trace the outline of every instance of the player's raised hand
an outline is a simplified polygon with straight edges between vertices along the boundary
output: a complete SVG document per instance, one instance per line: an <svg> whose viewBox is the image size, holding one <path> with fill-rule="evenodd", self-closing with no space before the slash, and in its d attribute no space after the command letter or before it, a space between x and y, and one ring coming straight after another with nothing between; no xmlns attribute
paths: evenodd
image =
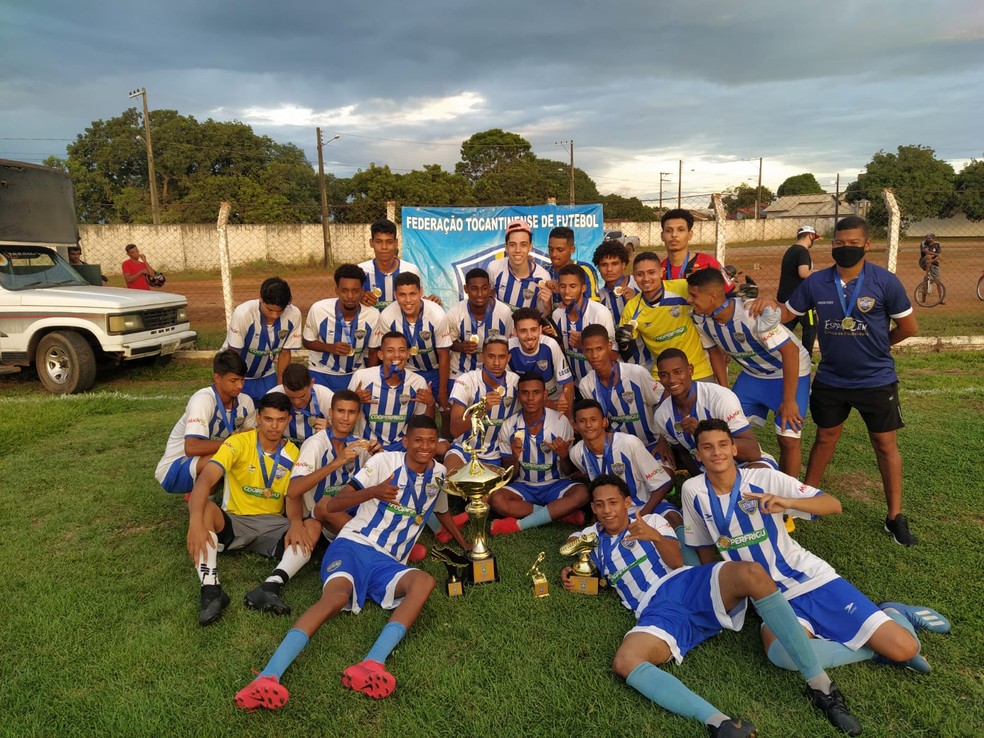
<svg viewBox="0 0 984 738"><path fill-rule="evenodd" d="M326 418L320 417L314 417L309 419L310 426L314 432L319 432L325 430L328 426L328 422Z"/></svg>
<svg viewBox="0 0 984 738"><path fill-rule="evenodd" d="M570 445L568 441L560 437L555 437L550 443L556 454L561 457L566 458L568 454Z"/></svg>
<svg viewBox="0 0 984 738"><path fill-rule="evenodd" d="M399 492L399 488L392 484L394 477L392 473L386 480L380 484L372 487L367 490L372 492L372 497L385 502L394 502L397 498Z"/></svg>
<svg viewBox="0 0 984 738"><path fill-rule="evenodd" d="M753 499L758 501L760 510L764 513L769 514L780 513L790 508L795 501L791 498L765 493L753 493L749 492L742 495L744 499Z"/></svg>
<svg viewBox="0 0 984 738"><path fill-rule="evenodd" d="M768 297L762 296L744 303L745 310L754 318L758 318L767 308L780 309L779 303L775 299Z"/></svg>
<svg viewBox="0 0 984 738"><path fill-rule="evenodd" d="M351 345L346 342L335 342L333 343L327 344L329 348L329 353L341 356L348 356L352 349Z"/></svg>
<svg viewBox="0 0 984 738"><path fill-rule="evenodd" d="M424 297L424 299L428 300L435 303L439 306L443 306L443 302L436 294L431 294Z"/></svg>
<svg viewBox="0 0 984 738"><path fill-rule="evenodd" d="M362 382L360 382L355 390L356 394L359 396L360 402L365 403L369 403L372 398L371 390L369 389L363 388Z"/></svg>
<svg viewBox="0 0 984 738"><path fill-rule="evenodd" d="M681 419L680 424L683 431L689 434L693 434L697 427L699 421L694 416L688 416Z"/></svg>
<svg viewBox="0 0 984 738"><path fill-rule="evenodd" d="M434 405L434 397L430 385L424 388L417 391L413 399L417 402L427 405Z"/></svg>
<svg viewBox="0 0 984 738"><path fill-rule="evenodd" d="M347 444L346 444L342 451L340 458L342 458L346 463L355 460L363 449L367 447L367 442L364 440L358 440Z"/></svg>
<svg viewBox="0 0 984 738"><path fill-rule="evenodd" d="M490 392L483 396L486 403L488 410L497 407L502 401L502 397L496 392Z"/></svg>
<svg viewBox="0 0 984 738"><path fill-rule="evenodd" d="M367 306L375 306L379 299L369 290L364 290L361 299L361 303Z"/></svg>
<svg viewBox="0 0 984 738"><path fill-rule="evenodd" d="M510 447L511 447L512 455L517 459L521 459L524 451L524 436L520 436L514 435L511 440Z"/></svg>
<svg viewBox="0 0 984 738"><path fill-rule="evenodd" d="M637 516L634 520L630 521L628 528L628 535L622 540L642 540L656 543L662 540L663 536L655 529L646 522L641 516Z"/></svg>
<svg viewBox="0 0 984 738"><path fill-rule="evenodd" d="M623 291L622 297L627 301L631 299L637 294L636 291L627 286L624 286Z"/></svg>

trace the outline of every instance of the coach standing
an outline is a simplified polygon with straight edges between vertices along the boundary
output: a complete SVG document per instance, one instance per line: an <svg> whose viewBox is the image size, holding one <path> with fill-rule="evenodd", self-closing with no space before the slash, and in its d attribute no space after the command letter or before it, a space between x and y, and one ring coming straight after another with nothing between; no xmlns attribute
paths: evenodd
<svg viewBox="0 0 984 738"><path fill-rule="evenodd" d="M820 237L813 226L803 225L797 230L796 241L787 249L782 258L780 270L780 278L776 298L780 304L785 303L802 282L812 273L813 265L809 250ZM784 324L792 333L798 323L802 327L802 344L812 358L816 335L815 314L812 310L801 316L797 316Z"/></svg>
<svg viewBox="0 0 984 738"><path fill-rule="evenodd" d="M811 390L810 409L818 434L810 453L804 483L818 488L825 469L832 458L844 424L852 408L857 409L865 423L877 459L887 505L886 531L901 545L914 546L918 539L909 531L907 518L901 513L902 485L902 462L897 442L897 430L903 427L895 366L890 347L917 333L917 324L904 287L896 276L881 267L866 262L865 256L870 247L867 224L861 217L851 215L836 223L831 252L835 266L811 274L783 305L783 320L803 315L810 309L816 309L821 358Z"/></svg>

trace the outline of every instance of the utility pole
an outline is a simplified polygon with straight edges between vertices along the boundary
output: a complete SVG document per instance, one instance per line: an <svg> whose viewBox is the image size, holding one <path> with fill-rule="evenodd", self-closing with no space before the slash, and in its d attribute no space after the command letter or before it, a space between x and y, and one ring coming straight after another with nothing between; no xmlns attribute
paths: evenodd
<svg viewBox="0 0 984 738"><path fill-rule="evenodd" d="M562 146L568 143L570 152L569 183L569 197L570 205L575 205L575 182L574 159L574 140L569 140L565 141L554 142L555 145Z"/></svg>
<svg viewBox="0 0 984 738"><path fill-rule="evenodd" d="M758 157L759 164L758 181L756 193L755 214L755 220L760 219L760 206L762 182L762 167L763 157Z"/></svg>
<svg viewBox="0 0 984 738"><path fill-rule="evenodd" d="M678 209L682 208L682 158L678 162L678 196L677 207Z"/></svg>
<svg viewBox="0 0 984 738"><path fill-rule="evenodd" d="M660 181L659 184L659 210L662 211L663 207L663 185L665 180L664 177L668 177L673 173L669 172L659 172Z"/></svg>
<svg viewBox="0 0 984 738"><path fill-rule="evenodd" d="M327 200L327 193L325 180L323 150L324 145L321 128L317 126L316 130L317 136L317 143L319 178L321 202L321 215L323 235L323 266L327 267L331 262L331 242L328 217ZM340 135L335 135L330 141L338 139Z"/></svg>
<svg viewBox="0 0 984 738"><path fill-rule="evenodd" d="M836 176L835 187L834 219L836 225L837 220L839 220L839 210L840 188L840 176L838 172Z"/></svg>
<svg viewBox="0 0 984 738"><path fill-rule="evenodd" d="M133 98L138 96L142 97L143 117L148 165L148 173L150 189L153 225L160 225L160 220L159 205L158 201L151 135L148 106L146 89L142 87L129 93L129 98Z"/></svg>

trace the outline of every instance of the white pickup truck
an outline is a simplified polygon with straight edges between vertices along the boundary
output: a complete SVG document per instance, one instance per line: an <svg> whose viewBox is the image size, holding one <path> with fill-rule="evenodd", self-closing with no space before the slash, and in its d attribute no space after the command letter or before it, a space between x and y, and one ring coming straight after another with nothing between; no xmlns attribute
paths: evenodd
<svg viewBox="0 0 984 738"><path fill-rule="evenodd" d="M176 350L193 346L197 334L189 328L186 299L180 295L152 291L93 286L61 255L78 242L71 183L65 172L20 162L0 160L0 363L8 368L33 364L44 387L51 392L64 394L86 391L94 385L98 363L170 357Z"/></svg>

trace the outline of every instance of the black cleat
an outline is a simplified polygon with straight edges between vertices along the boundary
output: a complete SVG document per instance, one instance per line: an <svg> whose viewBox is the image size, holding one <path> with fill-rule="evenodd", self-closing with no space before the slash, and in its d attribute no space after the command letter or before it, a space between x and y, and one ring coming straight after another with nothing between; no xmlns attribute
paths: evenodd
<svg viewBox="0 0 984 738"><path fill-rule="evenodd" d="M843 695L832 681L829 695L807 685L806 694L813 705L824 714L828 721L836 728L847 735L854 736L859 736L863 732L860 723L847 707Z"/></svg>
<svg viewBox="0 0 984 738"><path fill-rule="evenodd" d="M709 734L712 738L756 738L758 735L757 728L750 722L737 719L728 719L719 726L707 726Z"/></svg>
<svg viewBox="0 0 984 738"><path fill-rule="evenodd" d="M220 585L202 585L200 593L200 601L199 622L201 626L206 626L219 620L225 607L230 603L230 599L222 589Z"/></svg>
<svg viewBox="0 0 984 738"><path fill-rule="evenodd" d="M276 594L270 591L263 589L261 585L244 596L244 604L247 608L264 612L272 613L278 615L289 615L291 611L291 607Z"/></svg>
<svg viewBox="0 0 984 738"><path fill-rule="evenodd" d="M896 543L908 547L916 545L919 540L909 530L907 518L900 513L893 519L886 519L884 529L887 532L892 536Z"/></svg>

